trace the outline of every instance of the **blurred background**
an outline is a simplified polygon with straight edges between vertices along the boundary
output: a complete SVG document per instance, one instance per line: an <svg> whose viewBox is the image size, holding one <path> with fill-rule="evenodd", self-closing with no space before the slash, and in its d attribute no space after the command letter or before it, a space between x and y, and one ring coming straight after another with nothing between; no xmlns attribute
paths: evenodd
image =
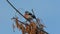
<svg viewBox="0 0 60 34"><path fill-rule="evenodd" d="M47 28L44 29L50 34L60 34L60 26L59 28L60 24L60 14L59 16L60 12L60 0L8 0L22 13L23 15L26 10L27 10L31 12L31 9L34 9L35 15L38 17L36 18L40 18L42 22L43 23L44 23ZM5 1L7 0L0 0L0 34L22 34L21 30L20 32L17 28L15 28L15 32L13 32L12 23L14 23L14 21L10 19L14 16L15 16L15 12L16 13L14 9ZM23 16L19 16L18 12L17 15L18 15L20 20L22 21L24 18L21 17ZM22 19L21 20L21 18L22 18Z"/></svg>

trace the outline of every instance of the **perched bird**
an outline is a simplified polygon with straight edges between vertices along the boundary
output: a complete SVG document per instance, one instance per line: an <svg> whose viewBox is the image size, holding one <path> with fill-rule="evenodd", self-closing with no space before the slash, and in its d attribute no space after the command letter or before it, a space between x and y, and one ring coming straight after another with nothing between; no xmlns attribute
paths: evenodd
<svg viewBox="0 0 60 34"><path fill-rule="evenodd" d="M34 15L28 11L25 11L24 17L30 21L34 19L36 19L35 15Z"/></svg>

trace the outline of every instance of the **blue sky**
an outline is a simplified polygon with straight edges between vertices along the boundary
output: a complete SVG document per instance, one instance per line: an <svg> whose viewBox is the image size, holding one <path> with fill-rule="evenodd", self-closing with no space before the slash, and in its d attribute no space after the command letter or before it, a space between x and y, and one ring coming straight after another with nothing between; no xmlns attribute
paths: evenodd
<svg viewBox="0 0 60 34"><path fill-rule="evenodd" d="M27 10L31 11L31 9L34 9L35 13L35 15L39 18L43 20L43 23L48 27L44 29L48 32L50 33L48 34L60 34L60 14L59 16L60 12L60 0L8 0L22 13L24 13L25 10ZM12 23L14 23L11 19L15 14L15 10L5 1L7 0L0 0L0 34L22 34L22 32L17 29L16 28L15 32L13 32L12 25ZM22 19L21 18L23 17L20 17L21 21Z"/></svg>

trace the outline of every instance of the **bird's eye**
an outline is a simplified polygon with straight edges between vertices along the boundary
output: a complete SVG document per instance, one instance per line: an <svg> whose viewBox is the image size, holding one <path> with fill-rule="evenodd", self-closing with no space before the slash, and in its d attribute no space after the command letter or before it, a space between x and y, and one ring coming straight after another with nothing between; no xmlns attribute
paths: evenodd
<svg viewBox="0 0 60 34"><path fill-rule="evenodd" d="M32 15L30 12L29 15Z"/></svg>

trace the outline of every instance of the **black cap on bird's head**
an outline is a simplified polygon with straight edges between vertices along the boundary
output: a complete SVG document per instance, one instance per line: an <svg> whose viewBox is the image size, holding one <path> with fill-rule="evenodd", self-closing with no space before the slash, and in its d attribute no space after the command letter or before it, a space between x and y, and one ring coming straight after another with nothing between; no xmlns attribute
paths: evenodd
<svg viewBox="0 0 60 34"><path fill-rule="evenodd" d="M29 13L29 11L25 11L25 13Z"/></svg>
<svg viewBox="0 0 60 34"><path fill-rule="evenodd" d="M26 14L31 15L33 14L28 11L25 11Z"/></svg>

